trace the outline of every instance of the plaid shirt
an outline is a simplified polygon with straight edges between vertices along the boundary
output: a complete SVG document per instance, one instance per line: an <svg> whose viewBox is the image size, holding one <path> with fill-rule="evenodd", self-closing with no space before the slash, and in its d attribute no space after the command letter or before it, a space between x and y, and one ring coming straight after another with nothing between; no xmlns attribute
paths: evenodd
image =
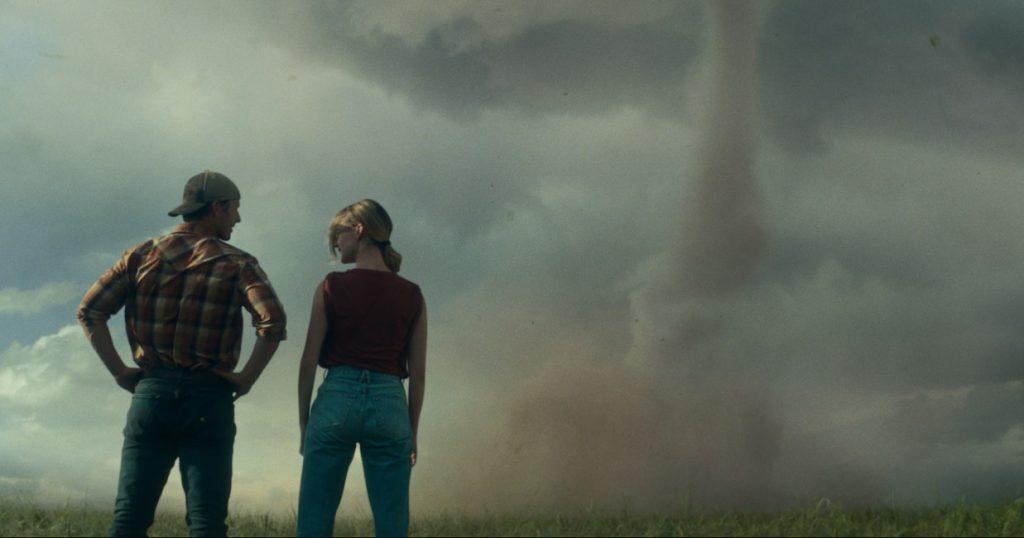
<svg viewBox="0 0 1024 538"><path fill-rule="evenodd" d="M242 331L241 306L250 311L258 337L282 341L286 336L284 311L267 278L254 257L216 238L196 236L192 224L183 223L167 235L150 240L131 249L88 290L77 312L80 323L86 326L103 323L125 306L125 324L135 360L144 370L158 367L173 368L233 370L239 359Z"/></svg>

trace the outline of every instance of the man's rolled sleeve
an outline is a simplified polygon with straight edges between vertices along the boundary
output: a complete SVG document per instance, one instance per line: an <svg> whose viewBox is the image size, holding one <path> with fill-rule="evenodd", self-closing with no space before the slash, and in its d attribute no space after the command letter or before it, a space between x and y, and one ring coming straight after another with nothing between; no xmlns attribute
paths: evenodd
<svg viewBox="0 0 1024 538"><path fill-rule="evenodd" d="M243 304L252 316L252 323L256 330L258 337L280 342L286 338L286 317L285 312L272 287L267 276L255 261L243 265L240 276L239 283L244 300Z"/></svg>
<svg viewBox="0 0 1024 538"><path fill-rule="evenodd" d="M118 262L102 275L90 288L85 295L76 313L76 316L82 326L92 327L99 323L104 323L124 306L127 297L128 283L127 265L129 254L125 254Z"/></svg>

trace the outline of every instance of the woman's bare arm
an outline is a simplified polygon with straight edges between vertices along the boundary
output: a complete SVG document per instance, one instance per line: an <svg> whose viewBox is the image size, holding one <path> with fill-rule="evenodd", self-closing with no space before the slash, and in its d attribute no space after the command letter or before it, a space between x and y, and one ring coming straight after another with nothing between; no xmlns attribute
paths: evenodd
<svg viewBox="0 0 1024 538"><path fill-rule="evenodd" d="M300 455L303 451L306 428L309 416L312 391L319 358L327 330L327 326L322 287L322 283L317 285L312 302L312 308L306 342L301 359L298 383L299 416L300 430Z"/></svg>
<svg viewBox="0 0 1024 538"><path fill-rule="evenodd" d="M415 465L418 451L417 442L419 420L424 398L427 330L427 315L425 304L413 330L407 353L407 364L409 372L409 417L412 429L412 439L413 445L412 464Z"/></svg>

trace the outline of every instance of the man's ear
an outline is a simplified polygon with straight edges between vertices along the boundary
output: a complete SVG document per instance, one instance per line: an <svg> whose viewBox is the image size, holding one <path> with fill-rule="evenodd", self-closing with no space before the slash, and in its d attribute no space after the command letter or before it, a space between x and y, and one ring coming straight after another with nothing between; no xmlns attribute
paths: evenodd
<svg viewBox="0 0 1024 538"><path fill-rule="evenodd" d="M219 216L227 211L226 202L220 201L215 201L211 203L211 215L215 216Z"/></svg>

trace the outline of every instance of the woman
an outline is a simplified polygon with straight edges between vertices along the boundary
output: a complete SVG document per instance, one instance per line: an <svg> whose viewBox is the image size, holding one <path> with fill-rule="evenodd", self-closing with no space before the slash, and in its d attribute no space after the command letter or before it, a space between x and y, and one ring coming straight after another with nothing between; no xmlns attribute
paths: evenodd
<svg viewBox="0 0 1024 538"><path fill-rule="evenodd" d="M377 536L407 536L409 518L409 481L412 466L416 464L418 423L424 392L427 313L419 286L397 275L402 258L390 245L392 223L386 211L376 201L366 199L342 209L330 223L331 252L345 263L356 263L353 270L331 273L316 287L307 338L301 362L298 389L301 436L300 452L304 456L297 521L297 536L331 536L349 464L359 444ZM329 369L311 411L309 405L317 364ZM408 405L402 383L409 377Z"/></svg>

